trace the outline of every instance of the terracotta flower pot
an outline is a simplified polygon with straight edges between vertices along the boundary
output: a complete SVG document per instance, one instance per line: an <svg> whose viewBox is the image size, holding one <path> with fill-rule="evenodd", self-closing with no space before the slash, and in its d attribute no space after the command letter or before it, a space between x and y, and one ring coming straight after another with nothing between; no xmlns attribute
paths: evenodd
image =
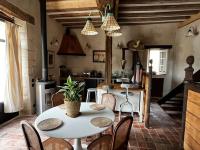
<svg viewBox="0 0 200 150"><path fill-rule="evenodd" d="M81 102L79 101L71 101L65 100L66 115L68 115L70 117L74 118L80 115L80 108Z"/></svg>

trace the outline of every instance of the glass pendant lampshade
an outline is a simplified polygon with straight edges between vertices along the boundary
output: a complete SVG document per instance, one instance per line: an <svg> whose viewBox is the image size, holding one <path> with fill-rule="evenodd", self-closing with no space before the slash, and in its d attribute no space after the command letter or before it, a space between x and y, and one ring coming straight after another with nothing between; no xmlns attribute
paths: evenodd
<svg viewBox="0 0 200 150"><path fill-rule="evenodd" d="M112 37L117 37L122 35L122 33L118 30L114 31L110 31L106 33L107 36Z"/></svg>
<svg viewBox="0 0 200 150"><path fill-rule="evenodd" d="M92 25L92 21L91 18L88 18L86 23L84 27L81 32L81 34L86 35L97 35L98 33L95 28L93 24Z"/></svg>
<svg viewBox="0 0 200 150"><path fill-rule="evenodd" d="M120 28L120 27L114 17L113 13L108 13L101 27L103 30L108 31L113 31L121 29Z"/></svg>

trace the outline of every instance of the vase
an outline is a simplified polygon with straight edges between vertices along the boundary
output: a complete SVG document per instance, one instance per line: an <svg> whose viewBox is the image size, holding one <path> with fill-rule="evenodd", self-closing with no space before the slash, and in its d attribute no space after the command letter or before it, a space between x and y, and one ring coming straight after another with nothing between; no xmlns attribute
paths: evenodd
<svg viewBox="0 0 200 150"><path fill-rule="evenodd" d="M65 100L66 115L72 118L78 117L80 114L80 108L81 102L79 101L71 101Z"/></svg>

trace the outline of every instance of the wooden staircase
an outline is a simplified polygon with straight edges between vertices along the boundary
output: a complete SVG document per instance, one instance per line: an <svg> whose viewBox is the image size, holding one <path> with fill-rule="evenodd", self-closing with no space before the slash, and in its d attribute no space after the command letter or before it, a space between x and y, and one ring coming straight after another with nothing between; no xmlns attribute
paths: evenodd
<svg viewBox="0 0 200 150"><path fill-rule="evenodd" d="M184 84L183 82L180 84L166 95L159 100L158 103L163 109L166 113L179 122L180 120L181 122L183 106L184 90ZM200 70L199 70L194 74L193 75L193 81L196 82L200 82Z"/></svg>
<svg viewBox="0 0 200 150"><path fill-rule="evenodd" d="M180 121L182 116L183 104L183 91L179 93L178 93L173 97L165 101L165 103L161 104L160 105L166 113L174 119L178 121Z"/></svg>

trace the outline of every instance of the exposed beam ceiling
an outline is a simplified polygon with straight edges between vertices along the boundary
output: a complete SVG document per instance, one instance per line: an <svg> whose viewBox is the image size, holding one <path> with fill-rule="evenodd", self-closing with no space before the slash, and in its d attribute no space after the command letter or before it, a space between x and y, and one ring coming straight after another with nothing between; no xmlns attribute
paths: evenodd
<svg viewBox="0 0 200 150"><path fill-rule="evenodd" d="M193 15L188 19L178 25L178 29L179 28L183 27L195 21L200 19L200 13Z"/></svg>
<svg viewBox="0 0 200 150"><path fill-rule="evenodd" d="M114 11L119 23L121 26L126 25L138 25L142 24L175 23L182 22L186 20L191 16L200 12L200 0L115 0ZM109 0L47 0L47 14L52 18L59 22L65 26L75 28L82 28L84 25L88 16L89 16L90 12L92 20L96 27L98 27L102 24L101 21L101 17L99 11L102 7Z"/></svg>
<svg viewBox="0 0 200 150"><path fill-rule="evenodd" d="M67 9L82 8L96 8L97 6L97 4L95 0L68 0L58 1L60 0L56 1L50 1L48 0L47 3L47 10L59 10L57 9L63 10Z"/></svg>
<svg viewBox="0 0 200 150"><path fill-rule="evenodd" d="M133 6L131 5L138 6L157 6L166 5L164 6L169 5L177 5L192 4L200 4L200 1L198 0L121 0L120 2L120 6L125 5Z"/></svg>
<svg viewBox="0 0 200 150"><path fill-rule="evenodd" d="M162 12L146 13L129 13L125 14L121 13L118 14L118 18L149 18L164 17L171 17L186 16L190 16L199 12L198 10L193 10L191 11L184 11L168 12Z"/></svg>
<svg viewBox="0 0 200 150"><path fill-rule="evenodd" d="M168 5L164 6L140 6L124 7L119 7L119 12L129 13L132 12L145 13L160 12L165 12L180 11L187 11L196 10L200 10L200 4L195 4L197 5L178 5L174 6L176 5L166 6Z"/></svg>

